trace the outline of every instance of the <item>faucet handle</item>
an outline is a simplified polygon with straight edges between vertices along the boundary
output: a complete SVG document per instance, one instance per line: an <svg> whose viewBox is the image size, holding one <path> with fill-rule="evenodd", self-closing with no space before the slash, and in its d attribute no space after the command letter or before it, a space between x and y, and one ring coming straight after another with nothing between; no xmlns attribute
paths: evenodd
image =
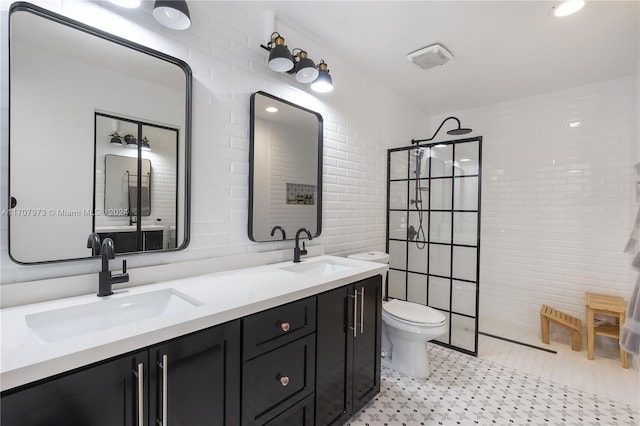
<svg viewBox="0 0 640 426"><path fill-rule="evenodd" d="M309 254L308 253L306 249L305 243L303 240L302 244L303 246L301 250L300 249L300 254L303 255Z"/></svg>

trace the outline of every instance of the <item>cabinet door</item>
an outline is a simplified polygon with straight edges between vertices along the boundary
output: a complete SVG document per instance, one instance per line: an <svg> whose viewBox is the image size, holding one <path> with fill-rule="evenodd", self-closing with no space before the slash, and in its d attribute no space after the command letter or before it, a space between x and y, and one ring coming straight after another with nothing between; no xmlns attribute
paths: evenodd
<svg viewBox="0 0 640 426"><path fill-rule="evenodd" d="M358 411L376 394L380 391L381 333L381 276L376 276L353 284L358 295L357 300L357 317L358 325L353 347L353 413Z"/></svg>
<svg viewBox="0 0 640 426"><path fill-rule="evenodd" d="M163 230L157 230L155 231L143 231L143 250L147 251L154 250L159 250L163 248Z"/></svg>
<svg viewBox="0 0 640 426"><path fill-rule="evenodd" d="M1 426L42 426L63 425L86 426L138 425L138 416L141 410L146 422L147 395L144 391L144 383L147 370L142 370L143 389L138 388L137 368L139 364L147 365L147 350L137 353L86 368L75 370L14 392L10 391L3 393L1 401ZM142 391L143 401L138 400L138 391ZM137 406L141 401L143 406Z"/></svg>
<svg viewBox="0 0 640 426"><path fill-rule="evenodd" d="M318 317L317 324L317 353L316 366L317 370L316 387L316 426L322 426L332 424L341 425L351 416L352 410L351 390L353 330L349 327L353 326L354 286L346 286L318 295L317 308Z"/></svg>
<svg viewBox="0 0 640 426"><path fill-rule="evenodd" d="M164 424L177 426L236 425L240 424L240 320L231 322L175 339L153 347L149 350L152 373L150 377L150 424L155 426ZM166 418L166 424L161 421Z"/></svg>

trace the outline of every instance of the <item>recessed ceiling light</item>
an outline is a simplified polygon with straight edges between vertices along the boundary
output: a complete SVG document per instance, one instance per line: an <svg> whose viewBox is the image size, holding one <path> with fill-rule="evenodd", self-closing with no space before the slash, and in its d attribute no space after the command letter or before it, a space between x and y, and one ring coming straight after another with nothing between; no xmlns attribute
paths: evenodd
<svg viewBox="0 0 640 426"><path fill-rule="evenodd" d="M129 8L136 8L140 6L140 0L108 0L112 3L122 7Z"/></svg>
<svg viewBox="0 0 640 426"><path fill-rule="evenodd" d="M581 126L581 121L571 121L569 122L568 123L568 127L573 128L575 128Z"/></svg>
<svg viewBox="0 0 640 426"><path fill-rule="evenodd" d="M567 0L558 4L552 8L552 12L553 16L558 17L564 17L575 13L584 7L586 1L582 0Z"/></svg>
<svg viewBox="0 0 640 426"><path fill-rule="evenodd" d="M468 162L472 160L469 158L463 158L458 161L463 162Z"/></svg>
<svg viewBox="0 0 640 426"><path fill-rule="evenodd" d="M277 108L273 106L270 106L265 108L265 111L272 113L274 113L278 111L278 108Z"/></svg>

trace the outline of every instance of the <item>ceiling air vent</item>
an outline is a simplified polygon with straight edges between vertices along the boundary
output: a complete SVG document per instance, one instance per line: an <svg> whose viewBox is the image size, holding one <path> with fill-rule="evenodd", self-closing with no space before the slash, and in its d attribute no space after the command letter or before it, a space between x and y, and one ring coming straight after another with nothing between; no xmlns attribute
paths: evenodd
<svg viewBox="0 0 640 426"><path fill-rule="evenodd" d="M440 44L435 44L419 49L407 55L407 59L424 69L432 68L447 63L453 56L445 47Z"/></svg>

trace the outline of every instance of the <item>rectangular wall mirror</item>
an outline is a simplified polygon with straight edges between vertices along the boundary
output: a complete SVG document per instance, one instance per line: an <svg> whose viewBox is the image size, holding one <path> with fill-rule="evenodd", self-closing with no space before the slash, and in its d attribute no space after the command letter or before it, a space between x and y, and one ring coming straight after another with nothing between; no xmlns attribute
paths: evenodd
<svg viewBox="0 0 640 426"><path fill-rule="evenodd" d="M28 3L18 2L10 7L9 69L10 99L9 156L9 255L16 263L27 264L91 258L91 250L86 247L88 235L94 231L104 236L110 232L129 232L120 244L116 240L116 252L136 252L183 249L189 242L189 172L192 75L189 66L180 60L93 28ZM129 182L123 181L126 197L120 192L118 205L104 205L109 193L105 178L113 174L106 168L108 155L134 158L135 169L129 172ZM171 175L171 188L154 185L154 176ZM124 139L129 133L140 147L131 150ZM120 148L110 143L114 131L123 139ZM150 175L144 176L144 160L138 168L138 158L149 160ZM149 153L143 151L144 137L152 148ZM144 233L159 230L155 235Z"/></svg>
<svg viewBox="0 0 640 426"><path fill-rule="evenodd" d="M260 242L294 239L297 229L305 227L314 237L321 234L322 190L323 120L320 114L263 92L255 92L251 97L249 208L248 232L250 240Z"/></svg>

